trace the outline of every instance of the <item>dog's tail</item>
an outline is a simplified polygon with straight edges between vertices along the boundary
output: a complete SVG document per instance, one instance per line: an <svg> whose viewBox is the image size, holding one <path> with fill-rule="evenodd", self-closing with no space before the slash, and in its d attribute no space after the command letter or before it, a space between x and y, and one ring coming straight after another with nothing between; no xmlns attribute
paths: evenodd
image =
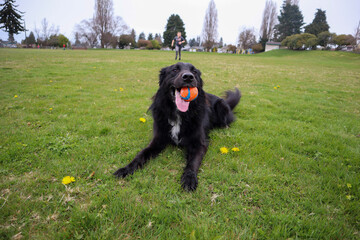
<svg viewBox="0 0 360 240"><path fill-rule="evenodd" d="M225 99L224 99L226 103L230 106L231 110L233 110L239 102L241 98L241 92L237 89L239 88L235 88L235 91L230 91L230 90L226 92Z"/></svg>

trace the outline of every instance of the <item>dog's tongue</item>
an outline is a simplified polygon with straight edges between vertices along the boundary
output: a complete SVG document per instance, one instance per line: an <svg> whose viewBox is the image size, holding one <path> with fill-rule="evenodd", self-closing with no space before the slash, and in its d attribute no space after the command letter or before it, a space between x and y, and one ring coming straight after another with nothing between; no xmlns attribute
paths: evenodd
<svg viewBox="0 0 360 240"><path fill-rule="evenodd" d="M182 112L186 112L188 110L190 102L187 102L183 100L180 96L180 93L177 89L175 92L175 102L178 109L178 110Z"/></svg>

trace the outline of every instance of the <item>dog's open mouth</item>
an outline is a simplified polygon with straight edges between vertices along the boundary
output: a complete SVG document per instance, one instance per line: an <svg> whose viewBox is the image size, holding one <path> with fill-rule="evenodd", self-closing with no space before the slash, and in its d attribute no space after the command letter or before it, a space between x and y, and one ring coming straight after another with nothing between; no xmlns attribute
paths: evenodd
<svg viewBox="0 0 360 240"><path fill-rule="evenodd" d="M184 112L188 111L189 106L190 102L188 102L182 99L180 95L180 90L176 89L175 90L175 103L179 111Z"/></svg>

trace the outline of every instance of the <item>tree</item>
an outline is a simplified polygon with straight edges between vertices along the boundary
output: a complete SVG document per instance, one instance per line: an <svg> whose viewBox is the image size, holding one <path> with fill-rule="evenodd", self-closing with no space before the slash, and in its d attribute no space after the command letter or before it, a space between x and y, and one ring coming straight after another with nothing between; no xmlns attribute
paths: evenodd
<svg viewBox="0 0 360 240"><path fill-rule="evenodd" d="M156 39L161 46L162 44L162 38L160 32L159 34L155 34L155 41Z"/></svg>
<svg viewBox="0 0 360 240"><path fill-rule="evenodd" d="M278 16L278 20L279 22L280 23L275 26L275 30L276 40L281 41L287 37L295 34L299 34L301 32L301 28L304 23L303 22L303 16L300 10L299 9L298 5L294 4L290 4L285 1L280 12L280 16Z"/></svg>
<svg viewBox="0 0 360 240"><path fill-rule="evenodd" d="M47 45L53 47L58 47L59 45L59 41L58 36L54 34L55 35L50 35L48 39L47 40Z"/></svg>
<svg viewBox="0 0 360 240"><path fill-rule="evenodd" d="M152 33L149 33L147 40L151 40L149 41L153 40L153 36Z"/></svg>
<svg viewBox="0 0 360 240"><path fill-rule="evenodd" d="M230 53L236 53L236 46L235 46L231 44L230 43L227 47L227 51Z"/></svg>
<svg viewBox="0 0 360 240"><path fill-rule="evenodd" d="M139 48L144 47L146 47L150 44L148 43L152 43L150 41L142 39L139 39L138 42L138 46Z"/></svg>
<svg viewBox="0 0 360 240"><path fill-rule="evenodd" d="M2 8L0 11L0 29L5 29L6 32L8 32L8 40L10 41L14 41L14 34L18 34L20 32L25 31L25 27L23 25L22 20L23 22L22 15L20 15L25 13L15 9L19 6L14 4L16 0L5 0L3 4L0 4L0 8L1 6Z"/></svg>
<svg viewBox="0 0 360 240"><path fill-rule="evenodd" d="M216 42L218 35L217 29L218 25L217 11L216 6L214 2L214 0L210 0L205 16L204 20L204 24L202 33L203 37L203 45L208 52L213 46Z"/></svg>
<svg viewBox="0 0 360 240"><path fill-rule="evenodd" d="M354 36L356 42L357 44L360 39L360 19L357 26L355 29Z"/></svg>
<svg viewBox="0 0 360 240"><path fill-rule="evenodd" d="M124 22L123 22L122 18L118 16L114 17L113 12L113 4L112 0L96 0L95 5L95 13L93 19L100 42L101 48L109 46L112 38L112 36L117 36L128 28Z"/></svg>
<svg viewBox="0 0 360 240"><path fill-rule="evenodd" d="M81 45L80 39L80 35L77 31L75 34L75 44L73 44L77 46Z"/></svg>
<svg viewBox="0 0 360 240"><path fill-rule="evenodd" d="M136 33L134 29L132 29L130 34L134 41L135 43L136 41Z"/></svg>
<svg viewBox="0 0 360 240"><path fill-rule="evenodd" d="M181 33L185 40L186 38L186 33L183 21L182 20L179 15L175 14L173 14L168 18L167 22L164 33L163 32L164 46L171 46L171 43L175 36L176 36L177 32L181 32Z"/></svg>
<svg viewBox="0 0 360 240"><path fill-rule="evenodd" d="M151 40L152 45L153 49L159 49L157 50L161 49L161 47L158 41L156 40Z"/></svg>
<svg viewBox="0 0 360 240"><path fill-rule="evenodd" d="M33 32L31 31L29 35L25 40L25 42L27 45L31 45L36 43L36 40Z"/></svg>
<svg viewBox="0 0 360 240"><path fill-rule="evenodd" d="M326 11L322 11L321 9L317 9L317 11L315 14L315 16L312 23L306 26L305 27L305 33L308 33L313 34L317 36L318 34L322 32L329 31L329 26L326 19Z"/></svg>
<svg viewBox="0 0 360 240"><path fill-rule="evenodd" d="M189 40L188 43L190 47L196 46L195 45L195 41L197 41L193 38Z"/></svg>
<svg viewBox="0 0 360 240"><path fill-rule="evenodd" d="M247 49L252 48L250 47L256 43L256 38L254 33L254 29L250 28L242 28L244 29L240 32L238 40L238 43L241 49Z"/></svg>
<svg viewBox="0 0 360 240"><path fill-rule="evenodd" d="M219 43L219 48L222 48L223 46L223 38L221 36Z"/></svg>
<svg viewBox="0 0 360 240"><path fill-rule="evenodd" d="M276 3L270 0L267 0L265 6L263 13L262 21L260 29L260 42L262 45L263 50L265 47L266 42L272 39L273 38L274 30L276 24L277 18L277 13L276 11L277 7Z"/></svg>
<svg viewBox="0 0 360 240"><path fill-rule="evenodd" d="M122 34L119 39L119 43L118 44L119 48L123 49L124 47L129 46L130 46L130 43L134 48L135 44L135 41L132 35L126 34Z"/></svg>
<svg viewBox="0 0 360 240"><path fill-rule="evenodd" d="M141 32L139 36L139 40L145 40L146 38L145 37L145 33L143 32Z"/></svg>
<svg viewBox="0 0 360 240"><path fill-rule="evenodd" d="M308 47L312 48L316 46L317 44L317 39L315 35L307 33L302 33L304 34L296 34L286 37L281 43L282 46L286 46L290 49L295 50L300 50Z"/></svg>
<svg viewBox="0 0 360 240"><path fill-rule="evenodd" d="M76 25L76 30L81 39L85 41L88 46L92 47L96 47L96 46L98 43L98 36L95 23L93 19L88 19L90 20L84 20L79 24Z"/></svg>
<svg viewBox="0 0 360 240"><path fill-rule="evenodd" d="M123 33L128 30L128 27L120 16L114 16L113 11L113 4L112 0L96 0L95 2L94 13L93 18L87 20L83 20L80 24L76 25L76 30L80 35L91 47L95 47L99 41L102 48L111 46L116 48L117 42L117 37Z"/></svg>
<svg viewBox="0 0 360 240"><path fill-rule="evenodd" d="M251 47L255 53L258 53L264 51L263 47L261 43L257 43L257 44L252 45L252 47Z"/></svg>
<svg viewBox="0 0 360 240"><path fill-rule="evenodd" d="M67 46L70 42L68 38L62 34L60 34L58 35L59 47L63 47L64 44Z"/></svg>
<svg viewBox="0 0 360 240"><path fill-rule="evenodd" d="M350 45L354 45L352 46L356 45L356 41L354 37L352 35L348 34L349 35L343 34L339 35L334 38L334 43L338 45L337 49L341 49L343 46Z"/></svg>
<svg viewBox="0 0 360 240"><path fill-rule="evenodd" d="M325 31L320 33L319 33L317 37L318 39L318 43L319 45L324 47L325 47L325 49L330 42L331 38L331 33L329 31Z"/></svg>
<svg viewBox="0 0 360 240"><path fill-rule="evenodd" d="M285 0L285 3L292 5L299 5L299 0Z"/></svg>

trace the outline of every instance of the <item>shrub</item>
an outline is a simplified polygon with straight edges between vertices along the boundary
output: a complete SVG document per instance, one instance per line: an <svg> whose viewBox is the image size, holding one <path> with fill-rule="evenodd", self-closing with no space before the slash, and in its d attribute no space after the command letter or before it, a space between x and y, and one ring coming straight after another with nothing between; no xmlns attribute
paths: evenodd
<svg viewBox="0 0 360 240"><path fill-rule="evenodd" d="M147 47L149 43L152 43L150 41L141 39L139 40L138 41L138 46L139 48L143 47Z"/></svg>
<svg viewBox="0 0 360 240"><path fill-rule="evenodd" d="M152 42L148 40L148 42L146 48L146 49L150 50L154 49L153 48Z"/></svg>
<svg viewBox="0 0 360 240"><path fill-rule="evenodd" d="M161 47L158 41L156 40L151 40L151 42L153 49L159 49L157 50L161 49Z"/></svg>
<svg viewBox="0 0 360 240"><path fill-rule="evenodd" d="M317 39L315 35L307 33L302 33L304 34L297 34L286 37L281 43L282 46L286 46L290 49L297 50L304 49L304 47L307 47L307 44L314 44L315 39L316 39L316 42L315 47L317 43ZM313 37L314 39L309 42L307 41L310 39L312 39Z"/></svg>
<svg viewBox="0 0 360 240"><path fill-rule="evenodd" d="M227 47L227 51L231 53L236 53L236 46L235 46L231 44L230 43Z"/></svg>
<svg viewBox="0 0 360 240"><path fill-rule="evenodd" d="M307 48L312 48L310 49L316 50L316 46L318 45L318 38L314 37L309 38L306 42L306 44L305 44Z"/></svg>
<svg viewBox="0 0 360 240"><path fill-rule="evenodd" d="M118 46L123 49L125 47L130 45L131 42L131 47L134 47L135 46L135 42L132 36L130 35L122 34L124 35L120 35Z"/></svg>
<svg viewBox="0 0 360 240"><path fill-rule="evenodd" d="M260 43L252 45L252 48L255 53L258 53L264 51L262 44L263 43Z"/></svg>

